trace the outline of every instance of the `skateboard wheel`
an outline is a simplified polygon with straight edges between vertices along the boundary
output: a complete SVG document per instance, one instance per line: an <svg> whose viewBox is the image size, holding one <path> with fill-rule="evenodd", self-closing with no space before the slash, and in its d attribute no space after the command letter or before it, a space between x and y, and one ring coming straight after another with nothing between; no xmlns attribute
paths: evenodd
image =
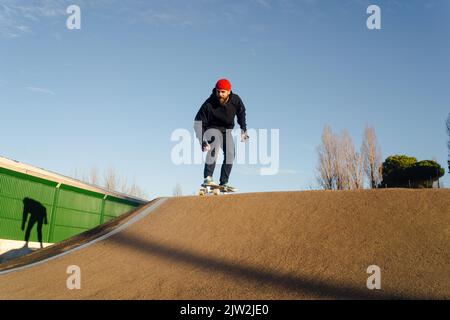
<svg viewBox="0 0 450 320"><path fill-rule="evenodd" d="M219 195L220 194L220 190L218 189L214 189L213 193L215 194L213 195Z"/></svg>

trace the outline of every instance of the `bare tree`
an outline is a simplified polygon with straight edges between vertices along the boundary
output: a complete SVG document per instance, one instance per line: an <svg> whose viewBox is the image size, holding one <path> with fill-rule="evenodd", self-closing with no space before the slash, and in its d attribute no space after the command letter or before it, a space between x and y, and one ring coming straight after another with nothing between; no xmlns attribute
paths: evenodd
<svg viewBox="0 0 450 320"><path fill-rule="evenodd" d="M182 188L180 184L181 183L177 183L173 190L173 196L179 197L177 196L182 196Z"/></svg>
<svg viewBox="0 0 450 320"><path fill-rule="evenodd" d="M341 177L342 184L341 189L349 190L358 189L362 189L364 184L364 174L363 163L362 159L361 154L356 152L353 142L347 130L344 129L338 145L339 162L342 168L339 172Z"/></svg>
<svg viewBox="0 0 450 320"><path fill-rule="evenodd" d="M129 190L128 194L134 196L145 199L149 198L148 197L148 196L137 184L135 180L133 180L133 182L130 187Z"/></svg>
<svg viewBox="0 0 450 320"><path fill-rule="evenodd" d="M118 191L122 193L129 194L130 192L130 188L128 186L127 178L125 177L120 179L119 178L120 183L120 187Z"/></svg>
<svg viewBox="0 0 450 320"><path fill-rule="evenodd" d="M347 190L351 188L350 160L351 156L352 148L354 152L353 144L351 139L346 129L344 129L341 135L336 137L336 148L337 148L335 165L336 165L337 189L340 190Z"/></svg>
<svg viewBox="0 0 450 320"><path fill-rule="evenodd" d="M134 178L131 185L128 185L127 178L121 178L113 167L110 167L103 175L103 181L100 181L99 176L100 176L97 167L93 166L88 177L82 170L75 169L74 173L72 176L76 179L86 183L98 186L102 186L106 189L111 191L120 192L132 196L138 197L144 199L148 199L148 194L139 187Z"/></svg>
<svg viewBox="0 0 450 320"><path fill-rule="evenodd" d="M99 185L100 183L99 179L99 175L98 170L96 166L92 166L90 171L89 182L91 184L95 185Z"/></svg>
<svg viewBox="0 0 450 320"><path fill-rule="evenodd" d="M114 168L112 167L110 167L107 171L104 176L104 187L109 190L114 191L118 191L117 189L120 183L120 180Z"/></svg>
<svg viewBox="0 0 450 320"><path fill-rule="evenodd" d="M75 168L73 171L73 172L70 176L75 179L77 180L81 180L79 178L79 169Z"/></svg>
<svg viewBox="0 0 450 320"><path fill-rule="evenodd" d="M446 124L448 136L449 136L449 139L447 143L448 151L448 171L450 175L450 113L449 113Z"/></svg>
<svg viewBox="0 0 450 320"><path fill-rule="evenodd" d="M381 172L382 162L381 149L378 144L377 139L374 128L366 125L364 133L362 146L361 150L364 166L364 170L367 177L370 183L370 188L376 188L382 180L382 170Z"/></svg>
<svg viewBox="0 0 450 320"><path fill-rule="evenodd" d="M351 179L352 177L350 171L350 161L352 157L352 150L354 153L354 148L353 143L346 129L344 129L341 135L335 134L332 139L333 143L333 150L332 148L334 154L333 159L333 173L335 181L335 185L337 190L347 190L351 188Z"/></svg>
<svg viewBox="0 0 450 320"><path fill-rule="evenodd" d="M354 164L355 172L354 170L353 183L354 189L364 189L364 183L365 179L364 172L364 163L362 155L362 153L355 153L354 160Z"/></svg>
<svg viewBox="0 0 450 320"><path fill-rule="evenodd" d="M85 171L86 170L79 169L75 169L73 174L72 177L77 180L82 181L80 182L90 183L89 180L88 176Z"/></svg>
<svg viewBox="0 0 450 320"><path fill-rule="evenodd" d="M322 142L317 149L319 160L317 167L318 174L317 181L320 187L330 190L334 189L341 190L360 189L364 187L364 173L363 160L361 154L356 152L353 142L347 130L345 128L340 136L333 133L328 125L324 127L322 135Z"/></svg>
<svg viewBox="0 0 450 320"><path fill-rule="evenodd" d="M317 181L320 187L326 190L330 190L335 189L336 185L335 168L336 148L335 137L333 134L330 126L326 125L323 130L322 137L322 143L317 147L318 159L318 164L316 168L318 172Z"/></svg>

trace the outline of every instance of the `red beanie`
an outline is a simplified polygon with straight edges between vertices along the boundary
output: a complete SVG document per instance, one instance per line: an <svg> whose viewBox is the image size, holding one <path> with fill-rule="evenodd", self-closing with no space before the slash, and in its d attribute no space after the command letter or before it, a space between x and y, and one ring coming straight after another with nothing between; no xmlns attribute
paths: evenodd
<svg viewBox="0 0 450 320"><path fill-rule="evenodd" d="M221 79L217 81L216 86L215 88L219 90L226 90L231 91L231 84L229 80L225 79Z"/></svg>

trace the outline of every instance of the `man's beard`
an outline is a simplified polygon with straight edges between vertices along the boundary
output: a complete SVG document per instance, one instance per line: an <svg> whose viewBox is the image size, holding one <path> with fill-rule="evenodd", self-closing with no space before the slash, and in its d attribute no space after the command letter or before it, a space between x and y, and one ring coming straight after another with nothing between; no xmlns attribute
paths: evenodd
<svg viewBox="0 0 450 320"><path fill-rule="evenodd" d="M219 97L219 102L222 106L225 105L228 100L229 97L225 98L223 98Z"/></svg>

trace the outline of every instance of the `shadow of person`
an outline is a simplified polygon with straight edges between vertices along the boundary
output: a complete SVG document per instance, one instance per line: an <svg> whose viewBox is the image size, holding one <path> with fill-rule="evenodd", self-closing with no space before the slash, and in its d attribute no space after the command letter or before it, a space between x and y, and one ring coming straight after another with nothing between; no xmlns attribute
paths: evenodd
<svg viewBox="0 0 450 320"><path fill-rule="evenodd" d="M0 264L1 264L28 254L33 252L39 249L29 248L25 246L20 248L10 250L0 255Z"/></svg>
<svg viewBox="0 0 450 320"><path fill-rule="evenodd" d="M42 237L42 228L43 224L48 224L46 207L39 202L30 198L26 197L23 200L23 213L21 229L22 231L25 229L25 225L27 221L28 215L29 213L30 217L25 234L25 243L24 247L28 247L29 240L31 231L34 225L37 224L37 233L39 242L41 248L43 248Z"/></svg>

